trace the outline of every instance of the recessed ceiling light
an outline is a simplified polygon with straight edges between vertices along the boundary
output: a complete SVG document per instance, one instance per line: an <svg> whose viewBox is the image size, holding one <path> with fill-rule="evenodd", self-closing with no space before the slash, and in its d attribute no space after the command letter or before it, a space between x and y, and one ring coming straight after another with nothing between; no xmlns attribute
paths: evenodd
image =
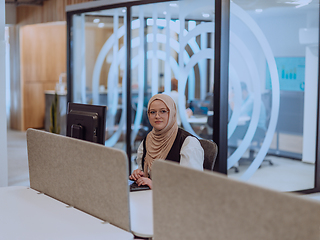
<svg viewBox="0 0 320 240"><path fill-rule="evenodd" d="M205 19L206 18L210 17L210 14L208 13L202 13L202 15Z"/></svg>
<svg viewBox="0 0 320 240"><path fill-rule="evenodd" d="M100 28L104 27L104 23L99 23L98 26Z"/></svg>
<svg viewBox="0 0 320 240"><path fill-rule="evenodd" d="M162 13L165 15L168 13L165 11Z"/></svg>
<svg viewBox="0 0 320 240"><path fill-rule="evenodd" d="M169 6L173 7L177 7L179 6L175 3L170 3Z"/></svg>
<svg viewBox="0 0 320 240"><path fill-rule="evenodd" d="M264 10L262 9L255 9L255 12L260 13Z"/></svg>
<svg viewBox="0 0 320 240"><path fill-rule="evenodd" d="M292 4L297 5L294 7L299 8L300 8L300 7L308 5L311 1L312 3L312 0L293 0L285 2L287 4Z"/></svg>
<svg viewBox="0 0 320 240"><path fill-rule="evenodd" d="M92 21L95 23L99 23L100 21L101 20L97 18Z"/></svg>
<svg viewBox="0 0 320 240"><path fill-rule="evenodd" d="M310 3L304 3L306 4L302 4L295 6L295 8L299 8L307 5Z"/></svg>
<svg viewBox="0 0 320 240"><path fill-rule="evenodd" d="M122 9L122 12L125 13L126 11L126 9Z"/></svg>

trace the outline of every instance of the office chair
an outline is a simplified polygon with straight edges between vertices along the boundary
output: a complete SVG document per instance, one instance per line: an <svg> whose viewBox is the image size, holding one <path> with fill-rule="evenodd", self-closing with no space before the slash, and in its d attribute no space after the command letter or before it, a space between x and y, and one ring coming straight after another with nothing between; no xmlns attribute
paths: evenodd
<svg viewBox="0 0 320 240"><path fill-rule="evenodd" d="M267 131L260 129L259 126L256 130L255 134L252 141L249 154L249 161L253 161L255 157L255 150L259 151L262 145L265 138L266 132ZM270 92L268 92L261 95L262 104L264 105L266 112L266 127L268 127L270 121L271 115L271 96ZM268 159L264 159L263 162L267 162L270 164L268 165L273 165L273 162L272 161Z"/></svg>
<svg viewBox="0 0 320 240"><path fill-rule="evenodd" d="M216 143L214 141L205 139L201 139L199 140L201 145L204 150L204 159L203 168L208 170L213 171L215 160L216 162L216 159L218 151L218 147Z"/></svg>
<svg viewBox="0 0 320 240"><path fill-rule="evenodd" d="M254 135L251 143L249 147L249 157L247 158L242 158L239 160L239 164L243 163L247 163L251 164L255 158L255 153L259 151L262 145L265 138L266 132L267 131L259 127L258 126ZM271 95L269 92L262 94L261 98L263 106L265 107L266 115L266 127L268 127L271 115ZM236 133L240 136L237 137L242 140L247 130L247 127L242 127L241 125L238 132ZM273 164L272 160L266 159L264 159L263 162L268 162L269 164L270 165L274 165ZM232 152L238 147L236 146L232 146L232 145L228 147L230 148ZM236 173L239 172L239 168L235 166L231 167L234 168Z"/></svg>

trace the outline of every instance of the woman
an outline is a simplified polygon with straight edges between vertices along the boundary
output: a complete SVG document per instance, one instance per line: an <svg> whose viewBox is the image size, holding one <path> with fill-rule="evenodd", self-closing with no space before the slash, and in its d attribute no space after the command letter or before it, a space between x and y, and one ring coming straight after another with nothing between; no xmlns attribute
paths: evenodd
<svg viewBox="0 0 320 240"><path fill-rule="evenodd" d="M149 121L153 129L142 142L138 148L137 161L139 168L133 171L129 179L136 181L137 185L148 185L152 190L152 164L157 159L163 159L175 161L180 163L180 165L189 167L200 170L203 170L204 152L198 139L189 133L178 127L176 118L177 110L174 101L169 95L163 94L156 94L149 100L148 107L148 115Z"/></svg>

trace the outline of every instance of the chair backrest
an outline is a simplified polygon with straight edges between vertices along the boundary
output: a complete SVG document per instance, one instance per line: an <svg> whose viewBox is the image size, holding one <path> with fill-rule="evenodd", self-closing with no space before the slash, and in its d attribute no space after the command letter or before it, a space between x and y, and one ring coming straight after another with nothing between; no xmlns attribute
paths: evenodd
<svg viewBox="0 0 320 240"><path fill-rule="evenodd" d="M201 139L199 140L201 145L204 150L204 159L203 168L209 170L213 171L215 161L217 156L218 151L218 147L216 143L213 141L205 139Z"/></svg>
<svg viewBox="0 0 320 240"><path fill-rule="evenodd" d="M212 128L213 128L213 115L209 115L207 121L208 126Z"/></svg>

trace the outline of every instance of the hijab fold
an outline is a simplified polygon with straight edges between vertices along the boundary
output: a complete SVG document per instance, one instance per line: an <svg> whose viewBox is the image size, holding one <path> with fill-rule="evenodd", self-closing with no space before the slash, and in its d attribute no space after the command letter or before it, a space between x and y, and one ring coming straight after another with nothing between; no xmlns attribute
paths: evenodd
<svg viewBox="0 0 320 240"><path fill-rule="evenodd" d="M146 141L146 153L144 165L144 170L145 176L148 176L152 168L153 162L157 159L161 159L165 160L168 154L171 149L177 135L178 127L176 117L176 106L173 99L169 95L163 94L156 94L149 100L148 107L148 112L150 107L150 106L153 101L158 100L162 101L167 107L169 111L169 116L167 125L162 129L158 131L154 127L152 130L147 136Z"/></svg>

